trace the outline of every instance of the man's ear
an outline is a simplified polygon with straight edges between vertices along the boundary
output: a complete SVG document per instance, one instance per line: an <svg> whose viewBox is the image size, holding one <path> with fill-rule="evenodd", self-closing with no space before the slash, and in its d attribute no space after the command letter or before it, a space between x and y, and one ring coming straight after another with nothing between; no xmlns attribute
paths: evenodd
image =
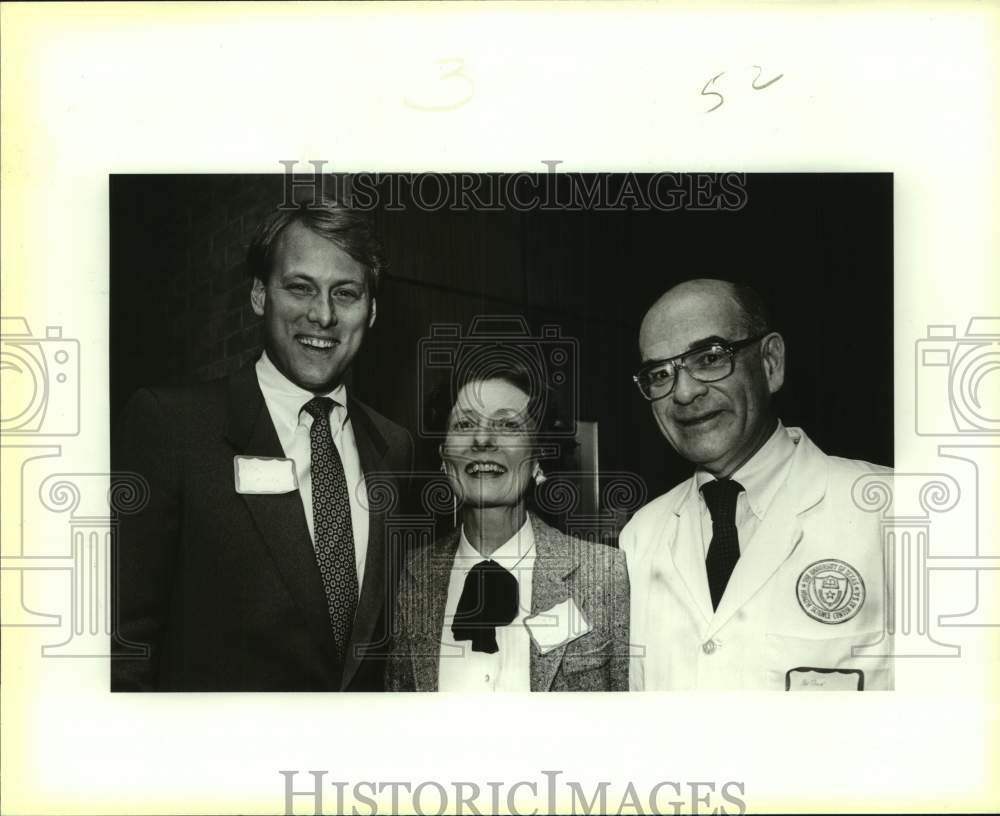
<svg viewBox="0 0 1000 816"><path fill-rule="evenodd" d="M253 281L250 300L253 311L259 317L264 315L264 308L266 300L266 287L263 281L259 278L255 277Z"/></svg>
<svg viewBox="0 0 1000 816"><path fill-rule="evenodd" d="M767 381L769 392L774 395L783 385L785 373L785 344L782 336L777 333L771 333L764 340L762 346L762 359L765 377Z"/></svg>
<svg viewBox="0 0 1000 816"><path fill-rule="evenodd" d="M375 322L376 316L376 301L373 297L371 304L370 315L368 321L368 329L372 328Z"/></svg>

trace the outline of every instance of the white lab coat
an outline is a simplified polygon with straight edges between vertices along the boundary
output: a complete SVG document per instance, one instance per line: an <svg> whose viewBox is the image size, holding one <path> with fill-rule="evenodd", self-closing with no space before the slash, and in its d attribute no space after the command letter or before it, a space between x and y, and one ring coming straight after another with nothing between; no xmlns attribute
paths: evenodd
<svg viewBox="0 0 1000 816"><path fill-rule="evenodd" d="M640 509L622 531L619 545L626 555L631 586L632 655L630 677L631 690L719 689L892 689L891 641L884 622L887 592L878 514L861 510L852 499L852 485L862 475L888 470L868 463L826 456L799 428L786 428L796 447L787 477L734 570L718 609L712 612L702 541L681 540L680 531L692 528L681 517L697 509L693 477ZM810 616L799 599L802 591L806 605L823 615L823 606L809 603L810 573L803 575L812 564L829 560L848 565L846 573L863 581L864 597L852 618L828 623ZM856 580L851 597L860 597Z"/></svg>

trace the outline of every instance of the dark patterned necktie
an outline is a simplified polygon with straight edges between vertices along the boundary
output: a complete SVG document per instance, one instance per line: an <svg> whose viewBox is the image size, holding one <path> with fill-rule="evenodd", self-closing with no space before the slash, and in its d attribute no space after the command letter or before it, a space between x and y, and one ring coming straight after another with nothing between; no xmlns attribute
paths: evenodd
<svg viewBox="0 0 1000 816"><path fill-rule="evenodd" d="M713 608L717 609L733 570L740 556L738 533L735 520L738 497L744 488L737 482L727 479L707 482L701 489L712 519L712 536L706 559L706 567Z"/></svg>
<svg viewBox="0 0 1000 816"><path fill-rule="evenodd" d="M332 438L329 417L335 401L327 397L315 397L302 407L314 418L310 431L313 528L315 551L327 600L329 617L341 658L349 639L358 600L358 581L349 496L343 464Z"/></svg>

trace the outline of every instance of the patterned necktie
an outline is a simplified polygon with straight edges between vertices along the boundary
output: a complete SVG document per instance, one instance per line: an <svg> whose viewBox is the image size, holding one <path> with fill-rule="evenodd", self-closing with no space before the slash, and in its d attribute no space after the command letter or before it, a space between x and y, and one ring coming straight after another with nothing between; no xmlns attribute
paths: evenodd
<svg viewBox="0 0 1000 816"><path fill-rule="evenodd" d="M738 533L735 520L738 497L744 488L739 483L729 479L720 479L706 483L701 489L712 519L713 532L706 559L706 567L713 608L717 609L733 570L740 556Z"/></svg>
<svg viewBox="0 0 1000 816"><path fill-rule="evenodd" d="M329 617L341 658L349 639L358 600L358 578L356 568L350 503L344 468L331 434L329 415L335 403L329 397L315 397L302 407L314 418L310 431L311 449L310 469L312 488L313 527L315 551L327 600Z"/></svg>

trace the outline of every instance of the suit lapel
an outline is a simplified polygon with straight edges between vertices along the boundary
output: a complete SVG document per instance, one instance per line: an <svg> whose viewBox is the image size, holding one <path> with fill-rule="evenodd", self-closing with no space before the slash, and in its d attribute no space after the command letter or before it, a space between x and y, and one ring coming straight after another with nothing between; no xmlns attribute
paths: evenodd
<svg viewBox="0 0 1000 816"><path fill-rule="evenodd" d="M349 646L345 659L341 686L346 689L356 673L367 648L373 645L373 635L376 624L386 606L386 587L395 584L395 575L388 575L389 568L397 569L388 557L385 539L385 513L381 508L385 487L376 483L376 476L385 456L387 444L367 413L358 402L348 395L347 409L362 471L364 472L369 512L369 531L363 578Z"/></svg>
<svg viewBox="0 0 1000 816"><path fill-rule="evenodd" d="M570 597L569 578L579 567L579 557L569 545L565 536L547 525L535 516L530 515L535 542L536 556L532 573L532 597L531 614L536 615L546 611ZM567 647L566 643L542 655L532 638L530 649L530 686L532 691L548 691L562 662Z"/></svg>
<svg viewBox="0 0 1000 816"><path fill-rule="evenodd" d="M749 545L747 553L739 559L710 625L707 637L711 637L743 606L752 598L780 567L793 551L802 538L802 526L799 516L817 504L825 495L828 477L826 462L816 448L803 438L799 438L786 481L779 490ZM796 489L788 489L788 485L793 485Z"/></svg>
<svg viewBox="0 0 1000 816"><path fill-rule="evenodd" d="M328 665L336 667L338 663L335 643L328 615L326 598L306 522L300 492L294 491L284 494L253 495L241 494L284 582L304 618ZM284 457L284 453L258 384L253 365L239 371L230 380L227 437L239 455L266 457Z"/></svg>

